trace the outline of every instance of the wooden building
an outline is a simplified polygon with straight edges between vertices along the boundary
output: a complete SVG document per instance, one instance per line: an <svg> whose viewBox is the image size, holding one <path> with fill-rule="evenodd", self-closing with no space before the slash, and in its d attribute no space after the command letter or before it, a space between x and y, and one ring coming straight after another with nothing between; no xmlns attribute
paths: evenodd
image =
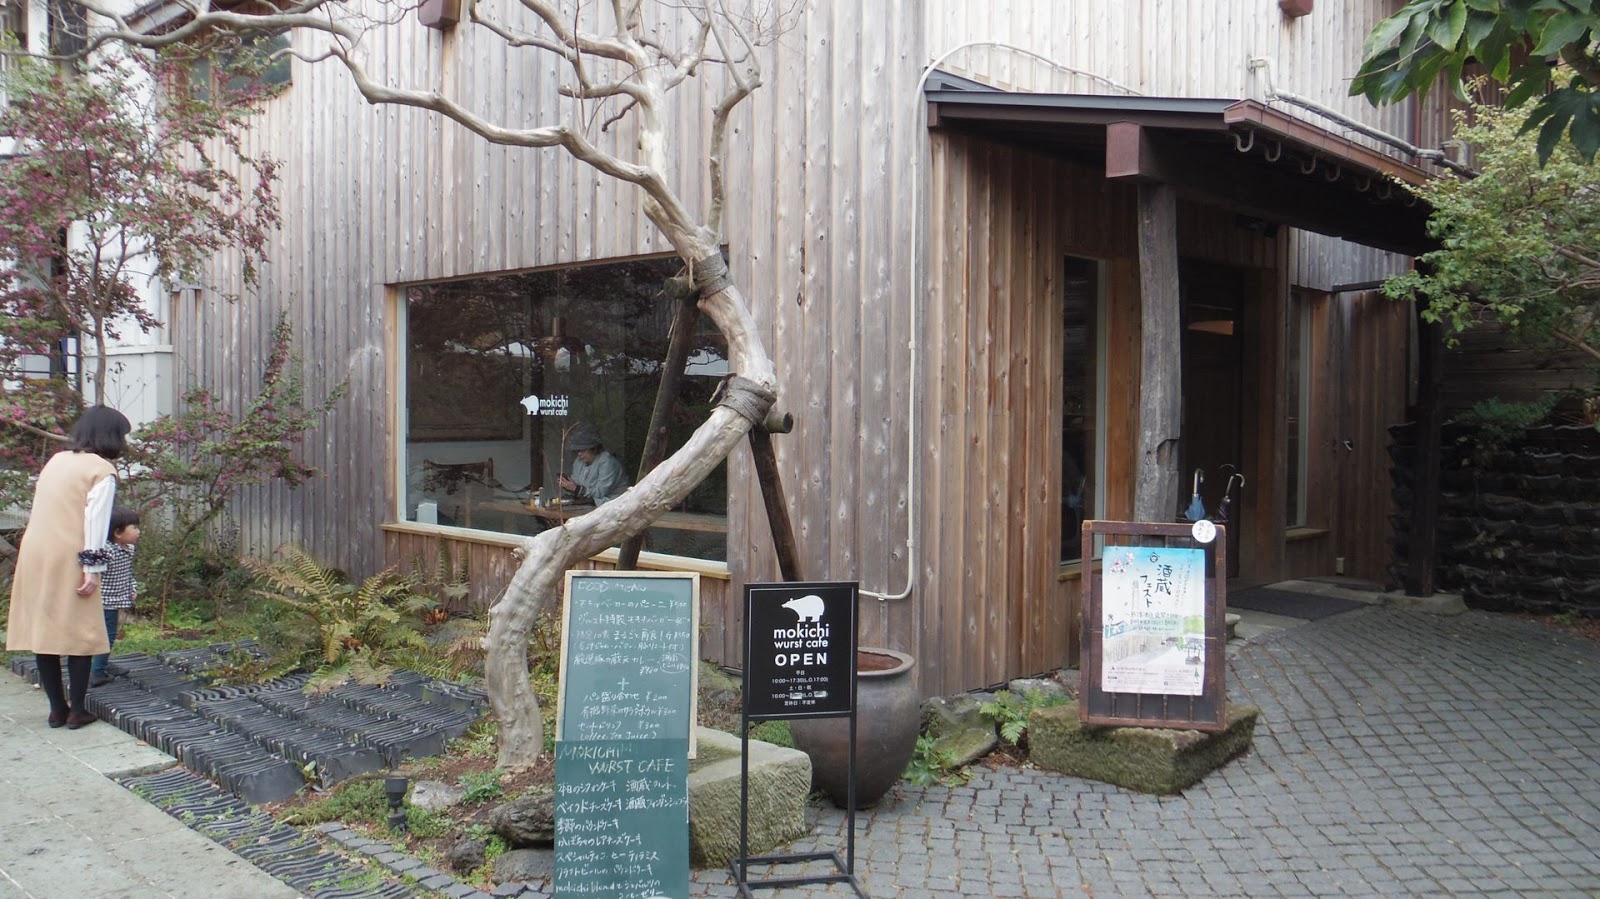
<svg viewBox="0 0 1600 899"><path fill-rule="evenodd" d="M798 423L775 443L806 578L862 583L862 640L915 653L924 693L956 692L1073 663L1082 564L1074 537L1083 519L1128 516L1139 414L1143 284L1166 258L1180 290L1183 421L1182 476L1205 468L1208 506L1236 472L1230 515L1240 580L1343 573L1381 579L1386 565L1386 427L1403 418L1411 375L1412 310L1373 294L1372 283L1410 264L1424 217L1399 184L1425 176L1418 161L1307 107L1312 104L1421 145L1428 119L1406 104L1378 111L1343 95L1366 32L1397 3L1351 0L1291 18L1272 0L891 0L882 4L808 0L766 61L765 86L735 115L726 252L778 365L783 407ZM289 90L271 102L248 141L284 161L284 224L253 301L225 306L204 288L187 288L171 302L177 391L194 379L237 399L250 395L275 316L288 309L311 384L349 381L349 392L307 453L329 476L299 490L251 490L237 505L243 536L257 553L293 540L356 574L447 552L467 567L475 603L489 604L508 580L521 535L542 525L519 510L568 461L559 431L574 418L593 421L627 466L638 461L637 389L612 377L639 375L668 318L655 287L667 247L638 210L639 195L556 152L494 148L421 111L365 105L338 67L295 63ZM737 452L716 484L650 537L644 564L704 574L703 655L737 665L741 585L778 579L776 561L747 452ZM562 105L556 67L477 28L429 29L411 18L367 34L367 58L391 84L435 87L504 122L530 125ZM679 98L676 126L704 143L710 86ZM1164 243L1140 239L1141 195L1173 198ZM691 145L677 176L689 197L705 197L704 172ZM697 357L701 388L720 373L714 340ZM602 140L628 141L626 123Z"/></svg>

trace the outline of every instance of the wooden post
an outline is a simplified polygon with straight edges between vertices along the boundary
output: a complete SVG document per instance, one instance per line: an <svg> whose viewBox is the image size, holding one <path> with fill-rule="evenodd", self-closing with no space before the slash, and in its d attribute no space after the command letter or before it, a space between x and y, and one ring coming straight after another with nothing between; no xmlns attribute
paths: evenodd
<svg viewBox="0 0 1600 899"><path fill-rule="evenodd" d="M1155 183L1138 184L1138 230L1142 325L1138 449L1134 505L1134 519L1147 522L1172 522L1178 510L1178 456L1181 425L1181 316L1179 290L1175 191L1170 185Z"/></svg>
<svg viewBox="0 0 1600 899"><path fill-rule="evenodd" d="M784 498L784 493L770 433L759 426L749 431L749 442L779 563L780 573L785 582L801 581L797 545Z"/></svg>
<svg viewBox="0 0 1600 899"><path fill-rule="evenodd" d="M1440 458L1442 439L1443 325L1422 320L1419 307L1418 324L1418 380L1416 437L1413 464L1413 499L1410 524L1405 589L1408 596L1426 597L1434 595L1437 548L1437 525L1440 502Z"/></svg>
<svg viewBox="0 0 1600 899"><path fill-rule="evenodd" d="M671 327L669 343L635 484L663 460L667 452L667 430L671 415L677 404L677 400L687 363L694 346L694 339L700 313L697 293L688 285L679 285L680 292ZM624 542L619 551L618 570L634 570L637 566L637 560L645 539L645 531L641 531Z"/></svg>

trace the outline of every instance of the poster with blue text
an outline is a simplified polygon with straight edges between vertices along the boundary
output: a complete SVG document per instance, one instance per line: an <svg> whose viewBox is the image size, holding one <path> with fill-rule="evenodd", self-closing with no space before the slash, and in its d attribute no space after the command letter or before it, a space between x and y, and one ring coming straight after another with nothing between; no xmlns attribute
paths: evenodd
<svg viewBox="0 0 1600 899"><path fill-rule="evenodd" d="M1108 692L1201 696L1205 666L1205 554L1203 549L1108 546L1102 569L1102 613L1103 643L1101 688Z"/></svg>

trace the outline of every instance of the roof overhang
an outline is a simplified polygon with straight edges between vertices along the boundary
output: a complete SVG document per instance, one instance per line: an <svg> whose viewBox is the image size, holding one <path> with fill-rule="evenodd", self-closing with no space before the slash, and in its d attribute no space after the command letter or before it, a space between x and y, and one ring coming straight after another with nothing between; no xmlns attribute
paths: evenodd
<svg viewBox="0 0 1600 899"><path fill-rule="evenodd" d="M929 127L965 132L1102 167L1108 180L1171 183L1185 198L1282 225L1304 229L1403 254L1416 256L1437 246L1425 231L1429 208L1407 188L1431 177L1418 166L1253 100L1026 93L1001 91L941 73L928 84Z"/></svg>

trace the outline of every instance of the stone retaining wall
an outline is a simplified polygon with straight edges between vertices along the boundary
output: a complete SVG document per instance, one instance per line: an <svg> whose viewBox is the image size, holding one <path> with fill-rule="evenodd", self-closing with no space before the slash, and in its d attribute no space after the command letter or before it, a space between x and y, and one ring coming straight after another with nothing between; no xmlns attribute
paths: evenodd
<svg viewBox="0 0 1600 899"><path fill-rule="evenodd" d="M1448 424L1443 432L1437 571L1439 589L1460 594L1469 606L1486 610L1573 614L1600 618L1600 432L1589 426L1539 426L1500 447L1484 448L1477 429ZM1392 517L1395 556L1390 569L1393 586L1402 582L1406 570L1413 491L1414 424L1391 427L1391 470L1398 513Z"/></svg>

